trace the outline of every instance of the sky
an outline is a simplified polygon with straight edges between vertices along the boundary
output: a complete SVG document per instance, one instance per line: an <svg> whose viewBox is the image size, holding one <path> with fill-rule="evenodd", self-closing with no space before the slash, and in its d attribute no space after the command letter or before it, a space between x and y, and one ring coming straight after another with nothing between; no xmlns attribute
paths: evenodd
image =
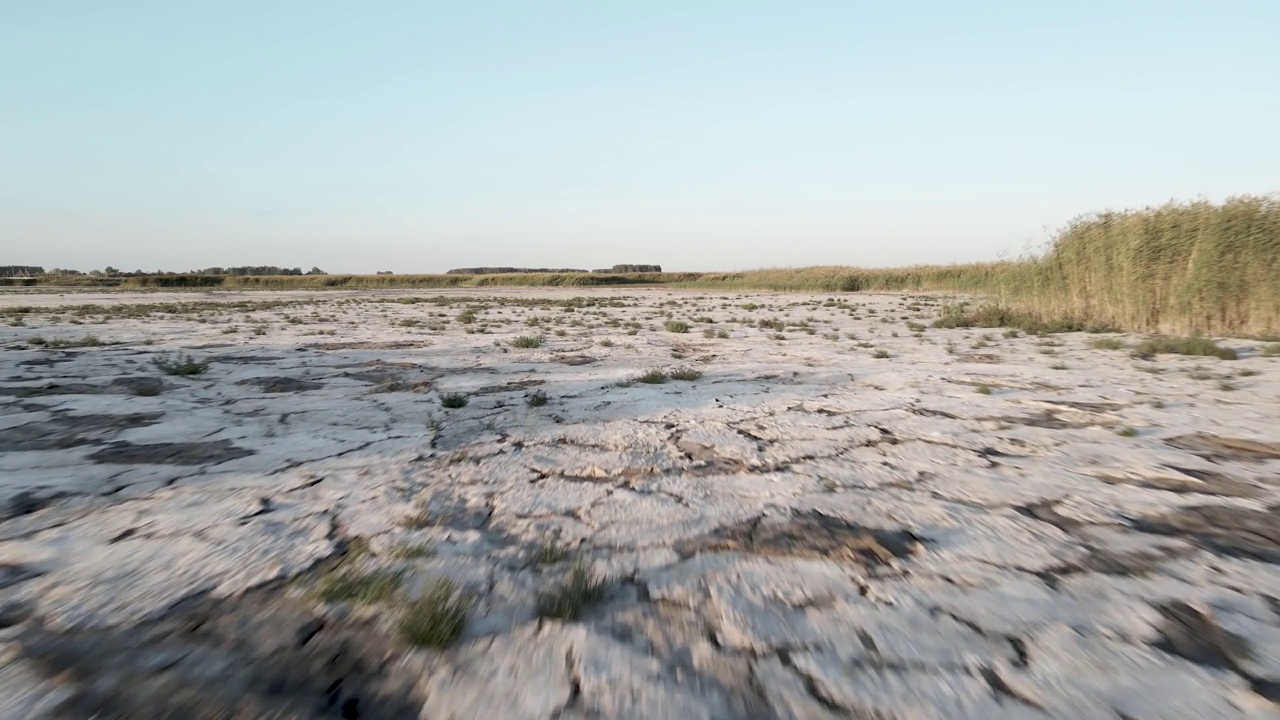
<svg viewBox="0 0 1280 720"><path fill-rule="evenodd" d="M441 2L0 0L0 263L54 267L182 270L217 265L319 266L330 272L437 272L460 266L606 267L618 263L656 263L668 270L709 271L830 264L884 266L987 260L1020 255L1080 213L1185 199L1280 192L1280 3L1275 0L995 0L890 2L714 0Z"/></svg>

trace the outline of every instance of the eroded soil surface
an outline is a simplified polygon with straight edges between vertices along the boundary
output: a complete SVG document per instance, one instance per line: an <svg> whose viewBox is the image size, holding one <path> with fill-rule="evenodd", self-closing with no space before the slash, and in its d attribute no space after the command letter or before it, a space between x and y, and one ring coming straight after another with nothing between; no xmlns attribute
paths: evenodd
<svg viewBox="0 0 1280 720"><path fill-rule="evenodd" d="M1261 342L1228 341L1240 360L1174 356L1139 359L1083 333L1034 338L994 329L926 329L950 299L940 297L535 289L363 293L0 295L0 718L726 719L1280 718L1280 358L1263 356ZM456 634L420 611L435 588L452 587L468 613Z"/></svg>

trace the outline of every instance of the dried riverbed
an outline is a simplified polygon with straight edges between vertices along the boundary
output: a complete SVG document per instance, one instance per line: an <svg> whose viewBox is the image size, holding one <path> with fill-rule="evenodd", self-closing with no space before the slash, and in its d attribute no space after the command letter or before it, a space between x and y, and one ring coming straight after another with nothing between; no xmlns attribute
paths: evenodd
<svg viewBox="0 0 1280 720"><path fill-rule="evenodd" d="M1263 356L1263 342L1226 341L1241 357L1130 356L1131 336L1070 334L1037 338L997 330L926 328L948 299L928 296L818 295L589 289L478 289L428 292L0 295L0 428L0 717L9 718L926 718L1275 718L1280 697L1280 358Z"/></svg>

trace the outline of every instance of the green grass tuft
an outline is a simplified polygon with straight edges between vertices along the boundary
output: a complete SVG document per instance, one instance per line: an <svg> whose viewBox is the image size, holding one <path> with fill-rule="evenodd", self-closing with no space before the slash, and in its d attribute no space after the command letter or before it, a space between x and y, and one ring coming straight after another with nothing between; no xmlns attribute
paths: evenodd
<svg viewBox="0 0 1280 720"><path fill-rule="evenodd" d="M434 581L428 586L420 597L403 608L398 624L398 631L403 640L413 645L441 649L451 646L462 634L475 601L471 594L463 590L453 580L442 578Z"/></svg>
<svg viewBox="0 0 1280 720"><path fill-rule="evenodd" d="M577 619L590 607L603 599L607 582L602 578L597 577L581 563L576 563L573 568L568 579L561 585L540 595L538 601L538 613L539 617L554 618L569 621Z"/></svg>

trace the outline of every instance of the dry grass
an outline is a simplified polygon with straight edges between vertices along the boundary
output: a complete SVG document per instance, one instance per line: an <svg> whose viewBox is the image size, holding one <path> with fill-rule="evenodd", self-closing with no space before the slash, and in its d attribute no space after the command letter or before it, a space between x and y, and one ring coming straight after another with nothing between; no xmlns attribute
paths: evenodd
<svg viewBox="0 0 1280 720"><path fill-rule="evenodd" d="M982 317L970 318L955 312L945 326L1011 327L1032 332L1113 329L1175 335L1249 336L1263 338L1280 334L1280 206L1280 196L1238 196L1219 204L1198 201L1084 215L1067 224L1040 254L1019 260L953 265L925 265L901 268L809 267L722 273L526 273L491 275L347 275L251 277L175 276L120 279L120 287L220 287L230 289L271 289L492 286L582 286L660 284L694 288L822 292L890 291L960 292L986 298Z"/></svg>

